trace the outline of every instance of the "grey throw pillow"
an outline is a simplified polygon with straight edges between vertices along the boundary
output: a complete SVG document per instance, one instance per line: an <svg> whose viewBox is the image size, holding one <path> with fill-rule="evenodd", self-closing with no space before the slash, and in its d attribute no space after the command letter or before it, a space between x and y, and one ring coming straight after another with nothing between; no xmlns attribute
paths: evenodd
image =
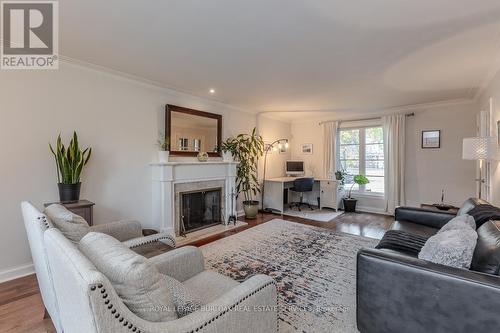
<svg viewBox="0 0 500 333"><path fill-rule="evenodd" d="M476 230L476 224L474 218L469 215L466 214L455 217L445 224L438 232L439 233L450 230L454 230L467 228L471 228L472 230Z"/></svg>
<svg viewBox="0 0 500 333"><path fill-rule="evenodd" d="M477 232L471 228L463 228L461 229L447 230L438 233L428 239L422 248L417 258L435 263L453 267L469 269L471 264L472 259L477 240Z"/></svg>
<svg viewBox="0 0 500 333"><path fill-rule="evenodd" d="M84 218L68 210L63 206L59 204L53 204L45 208L44 213L52 222L54 226L60 230L64 236L74 243L78 244L77 243L89 232L90 228L88 224Z"/></svg>
<svg viewBox="0 0 500 333"><path fill-rule="evenodd" d="M163 275L165 281L172 295L177 314L179 317L183 317L187 315L200 309L202 305L201 300L194 296L192 292L185 286L179 281L167 275Z"/></svg>
<svg viewBox="0 0 500 333"><path fill-rule="evenodd" d="M108 278L126 306L134 313L141 318L149 321L158 322L170 321L178 318L172 296L167 282L157 268L145 258L137 254L112 237L101 233L89 232L80 242L78 247L96 267L100 271Z"/></svg>
<svg viewBox="0 0 500 333"><path fill-rule="evenodd" d="M189 289L176 279L160 273L156 267L145 258L137 254L117 240L110 236L99 233L90 232L80 241L79 248L111 282L117 292L129 309L140 317L150 321L167 321L182 317L201 308L202 303Z"/></svg>

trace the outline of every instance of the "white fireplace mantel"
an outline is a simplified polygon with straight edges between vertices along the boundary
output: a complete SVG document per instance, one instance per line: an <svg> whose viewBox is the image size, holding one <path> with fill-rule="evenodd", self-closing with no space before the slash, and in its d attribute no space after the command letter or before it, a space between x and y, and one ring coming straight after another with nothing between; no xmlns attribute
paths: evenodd
<svg viewBox="0 0 500 333"><path fill-rule="evenodd" d="M152 223L154 228L163 232L168 232L175 236L175 228L176 214L180 213L176 211L175 198L175 184L223 180L225 185L224 190L225 194L224 201L224 217L226 225L228 217L231 215L231 206L236 212L236 200L230 194L235 191L236 169L238 163L234 162L218 161L196 162L198 161L178 161L180 162L156 163L149 164L152 168L152 180L153 184L152 191Z"/></svg>

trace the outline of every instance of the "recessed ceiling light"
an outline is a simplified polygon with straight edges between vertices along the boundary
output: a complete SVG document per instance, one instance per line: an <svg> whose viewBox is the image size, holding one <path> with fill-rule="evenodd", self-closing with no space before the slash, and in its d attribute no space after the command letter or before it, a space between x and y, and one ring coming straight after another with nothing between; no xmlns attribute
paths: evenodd
<svg viewBox="0 0 500 333"><path fill-rule="evenodd" d="M214 90L213 88L209 90L210 94L215 94L215 88Z"/></svg>

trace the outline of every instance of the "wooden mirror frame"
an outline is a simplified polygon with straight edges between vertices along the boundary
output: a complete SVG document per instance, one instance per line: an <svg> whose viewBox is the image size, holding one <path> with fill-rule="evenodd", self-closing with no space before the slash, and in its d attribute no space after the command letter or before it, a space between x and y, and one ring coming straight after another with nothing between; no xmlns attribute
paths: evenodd
<svg viewBox="0 0 500 333"><path fill-rule="evenodd" d="M222 115L191 109L174 105L167 104L165 108L165 138L169 138L169 144L171 150L173 141L171 137L171 112L176 112L198 116L209 118L217 120L217 147L220 149L222 141ZM198 152L186 151L176 151L170 150L170 155L175 156L192 156L196 157L198 154ZM221 151L217 152L207 152L209 157L221 157Z"/></svg>

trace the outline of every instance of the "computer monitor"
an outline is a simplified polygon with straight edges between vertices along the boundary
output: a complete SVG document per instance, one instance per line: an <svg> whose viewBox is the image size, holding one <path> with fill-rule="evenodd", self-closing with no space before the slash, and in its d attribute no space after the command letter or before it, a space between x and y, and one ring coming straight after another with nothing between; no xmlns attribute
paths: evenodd
<svg viewBox="0 0 500 333"><path fill-rule="evenodd" d="M287 160L286 163L286 175L289 176L297 176L304 175L304 161L292 160Z"/></svg>

